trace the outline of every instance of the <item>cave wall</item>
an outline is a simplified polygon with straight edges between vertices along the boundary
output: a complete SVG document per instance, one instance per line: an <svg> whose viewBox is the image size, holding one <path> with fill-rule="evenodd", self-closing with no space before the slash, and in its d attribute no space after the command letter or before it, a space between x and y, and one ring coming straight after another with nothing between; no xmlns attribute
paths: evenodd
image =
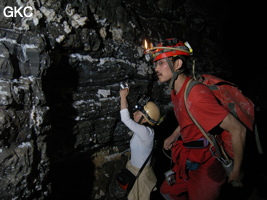
<svg viewBox="0 0 267 200"><path fill-rule="evenodd" d="M143 94L149 94L156 103L160 105L162 114L167 116L171 109L167 85L158 83L151 64L146 62L143 55L143 40L147 39L156 43L166 38L175 37L189 41L194 50L194 58L197 64L197 71L201 73L205 72L231 79L234 72L229 59L231 58L226 50L227 44L226 31L229 18L233 16L231 8L240 5L224 1L216 1L180 0L176 1L168 0L133 1L115 0L27 0L1 0L0 5L0 140L0 173L0 200L17 199L119 199L125 194L117 186L114 178L118 170L125 165L129 154L129 140L132 133L120 122L119 109L119 81L128 81L130 88L129 103L130 109ZM5 6L31 6L33 10L33 17L7 17L2 14Z"/></svg>

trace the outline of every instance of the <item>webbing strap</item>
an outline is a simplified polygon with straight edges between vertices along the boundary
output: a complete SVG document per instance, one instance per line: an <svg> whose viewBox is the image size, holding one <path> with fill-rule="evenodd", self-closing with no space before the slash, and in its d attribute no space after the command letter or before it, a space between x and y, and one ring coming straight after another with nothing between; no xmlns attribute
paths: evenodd
<svg viewBox="0 0 267 200"><path fill-rule="evenodd" d="M178 72L174 71L173 63L172 63L168 57L164 59L167 61L167 62L171 71L172 71L172 79L170 80L169 87L171 90L174 88L174 82L178 77L180 74L184 72L184 68L182 69Z"/></svg>
<svg viewBox="0 0 267 200"><path fill-rule="evenodd" d="M190 79L187 84L184 92L184 100L186 109L189 115L192 120L197 126L206 138L210 143L213 147L214 145L214 143L203 128L202 127L196 120L193 116L189 110L187 102L187 97L190 91L189 89L188 91L189 84L191 83L192 79ZM190 90L192 88L191 86Z"/></svg>
<svg viewBox="0 0 267 200"><path fill-rule="evenodd" d="M146 160L143 164L141 168L139 170L136 176L136 180L137 179L143 170L146 165L146 164L151 156L153 151L153 146L152 149L149 155Z"/></svg>
<svg viewBox="0 0 267 200"><path fill-rule="evenodd" d="M213 145L215 149L218 156L216 156L212 153L220 162L224 162L226 164L230 162L230 161L223 148L221 144L220 143L218 147L218 143L216 140L215 136L212 135L206 132L203 128L193 116L191 112L189 110L187 102L187 98L192 87L197 84L196 81L192 81L192 79L190 79L187 84L184 93L184 100L186 109L189 115L192 120L200 130L205 137L210 143L212 146L211 145L211 149ZM191 81L193 83L190 85ZM222 157L224 156L224 158ZM223 156L222 155L223 153Z"/></svg>

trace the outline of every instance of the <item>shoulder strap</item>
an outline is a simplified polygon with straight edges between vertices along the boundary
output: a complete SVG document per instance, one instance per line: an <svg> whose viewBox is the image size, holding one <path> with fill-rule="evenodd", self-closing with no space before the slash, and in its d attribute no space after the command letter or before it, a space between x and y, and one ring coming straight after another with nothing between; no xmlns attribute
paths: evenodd
<svg viewBox="0 0 267 200"><path fill-rule="evenodd" d="M187 84L185 90L185 94L184 92L185 95L186 100L191 90L194 86L198 84L202 84L202 83L196 80L191 80L193 79L189 80Z"/></svg>
<svg viewBox="0 0 267 200"><path fill-rule="evenodd" d="M213 142L206 132L196 120L193 116L189 110L187 103L187 98L191 89L197 84L201 82L195 81L194 82L191 78L191 80L189 80L186 86L184 93L184 100L186 109L189 115L192 120L197 126L206 138L210 143L210 145L211 143L213 147L214 145L214 143Z"/></svg>
<svg viewBox="0 0 267 200"><path fill-rule="evenodd" d="M136 179L137 179L146 165L146 164L151 156L153 151L153 146L152 149L149 155L144 163L138 172L137 176L136 174Z"/></svg>
<svg viewBox="0 0 267 200"><path fill-rule="evenodd" d="M217 159L222 162L227 163L231 162L230 161L223 148L220 144L218 148L218 144L215 137L212 135L206 132L194 117L190 111L189 110L187 102L187 98L189 94L190 91L194 85L196 85L198 81L193 81L191 80L193 79L189 80L186 86L184 93L184 100L186 109L189 115L192 120L200 130L205 137L215 149L217 154ZM222 157L221 152L222 152L225 158L225 159ZM212 154L214 155L213 152Z"/></svg>

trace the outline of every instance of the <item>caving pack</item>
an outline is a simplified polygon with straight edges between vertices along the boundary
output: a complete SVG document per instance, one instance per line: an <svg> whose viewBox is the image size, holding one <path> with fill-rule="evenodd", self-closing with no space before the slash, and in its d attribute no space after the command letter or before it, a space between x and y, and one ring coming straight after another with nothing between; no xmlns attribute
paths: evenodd
<svg viewBox="0 0 267 200"><path fill-rule="evenodd" d="M253 102L241 92L238 87L234 84L230 82L224 80L212 75L203 74L195 76L195 80L190 81L187 86L184 96L185 100L185 103L191 89L197 84L203 84L207 86L213 93L217 99L220 104L230 112L244 125L251 131L253 131L254 121L255 115L254 111L255 111ZM232 146L231 137L230 133L225 131L220 137L221 143L222 141L222 146L228 155L233 159L233 151ZM198 125L197 122L193 121ZM190 111L189 114L190 116Z"/></svg>

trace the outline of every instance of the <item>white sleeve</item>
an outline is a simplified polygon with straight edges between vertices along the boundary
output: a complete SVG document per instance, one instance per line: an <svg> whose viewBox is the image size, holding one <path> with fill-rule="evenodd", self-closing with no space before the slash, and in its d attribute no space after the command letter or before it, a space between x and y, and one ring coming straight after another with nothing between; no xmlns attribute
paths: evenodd
<svg viewBox="0 0 267 200"><path fill-rule="evenodd" d="M128 109L124 109L120 111L121 119L123 123L141 139L144 140L148 139L152 135L154 135L154 131L150 128L144 125L139 124L130 118L130 115Z"/></svg>

